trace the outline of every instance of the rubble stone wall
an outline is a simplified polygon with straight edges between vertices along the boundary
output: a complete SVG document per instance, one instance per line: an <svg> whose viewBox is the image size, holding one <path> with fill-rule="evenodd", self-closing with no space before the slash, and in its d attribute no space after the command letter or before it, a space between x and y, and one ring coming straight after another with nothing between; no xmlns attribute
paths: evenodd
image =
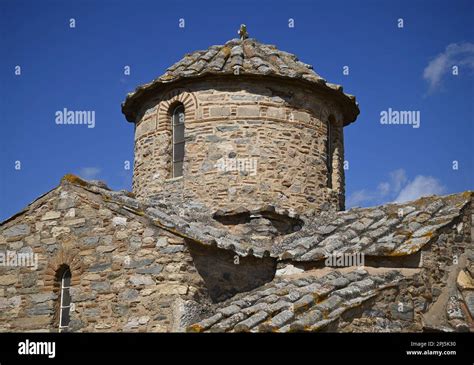
<svg viewBox="0 0 474 365"><path fill-rule="evenodd" d="M333 330L347 332L402 332L441 331L446 330L446 322L457 331L469 331L474 322L473 288L471 283L474 272L474 248L472 240L472 208L470 204L463 209L463 214L441 230L421 251L421 261L418 269L411 268L407 270L401 265L398 269L407 276L398 286L382 291L372 305L341 320ZM423 214L418 219L423 220Z"/></svg>
<svg viewBox="0 0 474 365"><path fill-rule="evenodd" d="M273 280L276 270L276 260L269 257L261 258L256 258L252 256L244 257L240 257L231 251L223 250L213 247L206 247L197 244L190 241L188 245L195 266L201 276L204 280L210 296L216 302L227 299L238 293L251 290Z"/></svg>
<svg viewBox="0 0 474 365"><path fill-rule="evenodd" d="M342 115L336 105L311 91L291 83L265 81L265 85L255 81L241 79L241 82L228 83L223 80L196 81L185 86L165 91L142 108L135 130L135 158L133 188L134 193L141 198L157 195L173 195L188 199L197 199L216 209L225 208L232 209L243 205L250 208L269 203L300 211L308 209L323 210L342 210L344 206L344 161ZM170 112L179 102L185 106L185 148L184 177L171 179L172 137ZM332 119L332 175L329 183L326 163L327 153L327 122Z"/></svg>
<svg viewBox="0 0 474 365"><path fill-rule="evenodd" d="M65 265L69 266L72 274L71 297L74 308L71 312L70 331L180 331L196 317L209 300L203 281L193 266L191 256L182 238L149 224L140 216L140 212L131 212L112 202L106 204L94 194L63 184L37 201L26 211L4 223L0 228L0 253L9 255L9 263L20 254L34 254L38 259L36 267L0 265L0 331L58 331L59 295L59 283L56 277L58 270Z"/></svg>

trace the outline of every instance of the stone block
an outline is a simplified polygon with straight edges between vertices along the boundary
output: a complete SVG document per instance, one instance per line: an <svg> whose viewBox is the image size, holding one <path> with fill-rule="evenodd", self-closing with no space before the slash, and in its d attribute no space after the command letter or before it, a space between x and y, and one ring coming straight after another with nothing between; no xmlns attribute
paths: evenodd
<svg viewBox="0 0 474 365"><path fill-rule="evenodd" d="M257 106L241 106L237 107L237 116L240 117L256 117L260 115L260 108Z"/></svg>
<svg viewBox="0 0 474 365"><path fill-rule="evenodd" d="M30 226L27 224L19 224L8 228L3 231L2 234L6 237L14 237L25 236L29 234L30 234Z"/></svg>
<svg viewBox="0 0 474 365"><path fill-rule="evenodd" d="M226 117L230 116L230 107L224 106L218 106L214 107L210 107L209 110L210 117Z"/></svg>
<svg viewBox="0 0 474 365"><path fill-rule="evenodd" d="M285 119L286 114L284 109L283 108L269 107L267 110L267 116L271 118L281 119Z"/></svg>
<svg viewBox="0 0 474 365"><path fill-rule="evenodd" d="M8 274L6 275L0 275L0 285L6 285L4 286L11 285L12 285L16 283L18 279L18 276L14 274Z"/></svg>
<svg viewBox="0 0 474 365"><path fill-rule="evenodd" d="M43 221L48 220L57 219L61 216L61 212L57 211L49 211L45 213L41 219Z"/></svg>

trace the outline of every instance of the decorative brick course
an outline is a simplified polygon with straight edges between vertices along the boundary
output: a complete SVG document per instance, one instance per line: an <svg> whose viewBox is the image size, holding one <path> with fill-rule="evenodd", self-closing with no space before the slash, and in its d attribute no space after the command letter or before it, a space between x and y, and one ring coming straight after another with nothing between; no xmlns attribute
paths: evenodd
<svg viewBox="0 0 474 365"><path fill-rule="evenodd" d="M185 88L178 88L146 105L137 124L135 136L135 161L133 191L137 196L143 198L163 194L168 196L172 194L201 201L216 209L223 208L231 209L239 205L256 206L271 203L298 211L330 209L339 210L344 208L343 131L342 113L334 103L298 86L273 82L260 83L243 79L235 82L211 81L194 82ZM183 180L177 184L171 177L171 164L172 146L170 110L177 101L185 105L185 134L186 144ZM241 160L253 160L256 165L256 174L235 170L223 171L218 168L220 159L232 159ZM327 154L326 148L327 126L331 115L333 119L332 144L332 187L328 187Z"/></svg>

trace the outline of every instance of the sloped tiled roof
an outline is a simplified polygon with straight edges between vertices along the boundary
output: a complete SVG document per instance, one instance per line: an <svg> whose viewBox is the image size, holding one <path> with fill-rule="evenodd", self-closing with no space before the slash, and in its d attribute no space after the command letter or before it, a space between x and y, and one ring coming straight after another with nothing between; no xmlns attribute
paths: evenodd
<svg viewBox="0 0 474 365"><path fill-rule="evenodd" d="M388 204L380 207L358 208L340 212L325 212L308 216L303 215L299 216L267 205L264 209L301 219L304 223L302 229L294 233L270 238L253 237L249 235L230 234L227 228L212 218L213 213L203 206L196 203L190 204L184 203L181 207L181 217L176 214L176 203L160 201L159 206L150 201L153 207L147 209L147 214L170 227L175 228L187 236L203 244L234 251L242 256L251 255L257 257L269 256L282 260L290 260L303 262L324 260L325 256L335 253L350 253L359 252L371 256L403 256L412 254L418 251L434 238L442 228L450 224L460 215L463 208L470 204L471 192L450 195L427 197L401 204ZM248 213L253 214L260 212L256 210ZM239 209L240 214L246 209Z"/></svg>
<svg viewBox="0 0 474 365"><path fill-rule="evenodd" d="M359 112L354 96L343 92L342 86L329 83L316 73L311 65L302 62L293 54L279 50L273 45L263 44L254 39L233 39L222 45L214 45L206 50L196 51L187 55L182 59L167 69L166 73L149 83L138 87L133 93L128 94L122 106L122 110L128 121L134 122L137 110L150 94L169 84L183 80L215 75L236 77L249 76L274 77L299 81L316 87L340 102L345 111L346 124L354 121Z"/></svg>
<svg viewBox="0 0 474 365"><path fill-rule="evenodd" d="M306 228L292 236L285 237L273 247L273 254L281 259L291 259L295 261L312 261L324 259L325 256L334 252L343 253L351 253L358 252L371 256L403 256L415 253L437 235L438 231L452 222L471 201L471 193L464 193L445 196L434 196L422 198L401 204L388 204L383 206L370 208L358 208L347 211L321 214L307 221Z"/></svg>
<svg viewBox="0 0 474 365"><path fill-rule="evenodd" d="M223 302L215 304L210 312L197 322L188 327L188 331L201 332L214 332L267 331L280 332L331 330L331 325L341 320L346 312L362 306L368 301L390 288L400 288L414 272L419 272L419 267L398 268L368 267L364 269L355 267L318 269L314 263L334 253L361 253L373 257L408 256L414 254L439 237L444 226L459 227L459 219L471 203L472 193L467 192L445 196L432 196L401 204L390 204L373 208L358 208L342 212L307 213L299 216L274 207L264 206L265 210L298 218L304 223L302 228L296 232L268 239L232 233L228 228L213 218L213 213L199 202L150 198L144 202L136 199L128 191L111 191L104 183L84 181L72 175L66 175L62 182L99 195L107 206L119 214L135 214L149 220L151 224L198 243L232 251L242 256L271 257L279 264L311 263L305 271L298 269L277 274L271 282L247 292L237 294ZM474 254L472 250L467 252L468 262L467 269L458 274L457 287L464 288L470 310L472 311L472 278L474 274ZM424 326L440 329L453 330L429 317ZM1 223L3 224L25 212L28 208ZM452 302L460 308L456 298L451 296Z"/></svg>
<svg viewBox="0 0 474 365"><path fill-rule="evenodd" d="M218 307L215 314L203 320L188 327L188 332L265 332L316 331L324 329L341 316L346 311L359 306L368 300L375 297L381 290L397 284L403 277L398 271L390 271L376 275L369 275L367 271L360 269L355 269L344 274L334 271L322 277L311 275L300 275L300 277L278 278L266 285L249 292L238 294Z"/></svg>
<svg viewBox="0 0 474 365"><path fill-rule="evenodd" d="M362 253L368 256L389 257L410 255L416 253L437 236L439 231L459 217L466 206L471 203L471 192L467 192L443 196L432 196L401 204L389 204L377 207L352 209L347 211L314 213L300 215L272 206L266 206L259 210L249 211L252 215L264 210L300 219L304 224L299 231L289 234L272 237L265 237L233 233L224 225L213 218L215 213L199 202L164 198L149 198L143 202L136 199L128 191L111 191L103 184L84 181L70 174L66 180L85 189L103 196L107 201L115 203L123 209L137 213L148 218L154 225L204 245L232 251L241 256L270 257L280 260L291 260L295 262L311 262L324 260L329 254ZM239 213L246 212L244 208L238 209Z"/></svg>

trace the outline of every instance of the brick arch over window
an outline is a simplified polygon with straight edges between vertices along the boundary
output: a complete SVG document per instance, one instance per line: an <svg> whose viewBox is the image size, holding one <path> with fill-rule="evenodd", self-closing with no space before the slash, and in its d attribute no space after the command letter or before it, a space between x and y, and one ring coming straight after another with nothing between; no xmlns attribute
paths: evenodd
<svg viewBox="0 0 474 365"><path fill-rule="evenodd" d="M183 89L176 89L162 97L158 107L157 132L166 136L167 146L166 148L168 152L165 154L170 157L166 161L167 178L171 178L174 176L173 171L173 147L172 114L174 110L178 105L182 105L184 107L185 121L184 119L185 131L188 124L196 120L197 105L197 101L194 95L188 91Z"/></svg>
<svg viewBox="0 0 474 365"><path fill-rule="evenodd" d="M84 271L83 263L79 255L75 252L71 250L67 249L60 249L56 255L50 260L44 272L44 291L51 291L55 289L56 283L56 277L57 273L62 267L67 266L70 268L72 279L71 285L79 285L81 275Z"/></svg>
<svg viewBox="0 0 474 365"><path fill-rule="evenodd" d="M171 114L173 110L173 106L179 104L183 104L186 113L185 118L185 123L193 122L196 118L197 105L197 101L194 95L188 91L181 89L176 89L169 93L164 95L161 99L159 104L158 115L158 128L165 128L171 130L170 120Z"/></svg>
<svg viewBox="0 0 474 365"><path fill-rule="evenodd" d="M81 258L76 252L66 248L61 248L54 257L51 258L44 272L43 277L44 284L43 289L44 292L53 293L57 294L57 298L54 307L54 313L51 325L55 328L57 328L59 324L60 302L60 295L61 283L58 278L67 266L71 273L71 287L79 286L81 277L85 270Z"/></svg>

